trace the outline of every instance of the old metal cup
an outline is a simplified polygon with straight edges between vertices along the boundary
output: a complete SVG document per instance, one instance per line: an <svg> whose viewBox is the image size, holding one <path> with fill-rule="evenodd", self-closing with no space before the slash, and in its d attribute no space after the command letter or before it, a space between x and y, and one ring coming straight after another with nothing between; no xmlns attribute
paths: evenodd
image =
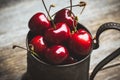
<svg viewBox="0 0 120 80"><path fill-rule="evenodd" d="M90 59L90 57L91 53L87 56L83 59L77 62L72 64L60 65L54 65L48 64L42 61L28 51L27 56L27 71L24 75L22 79L23 80L93 80L97 72L105 65L119 55L120 55L120 48L118 48L118 49L108 56L97 65L93 71L91 75L89 75ZM110 23L106 23L102 25L101 25L96 34L96 38L93 41L93 47L91 52L99 47L99 37L102 32L109 29L113 29L118 30L120 31L120 24L118 23L108 22ZM29 50L28 44L28 40L33 36L30 31L27 36L27 47ZM78 23L78 28L83 28L87 30L89 32L83 25L79 24Z"/></svg>

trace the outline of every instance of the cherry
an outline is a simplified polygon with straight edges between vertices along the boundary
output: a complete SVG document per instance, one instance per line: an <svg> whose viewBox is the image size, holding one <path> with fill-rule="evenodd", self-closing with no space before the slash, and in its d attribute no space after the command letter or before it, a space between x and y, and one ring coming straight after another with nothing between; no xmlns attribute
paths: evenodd
<svg viewBox="0 0 120 80"><path fill-rule="evenodd" d="M44 36L46 41L49 43L56 44L60 44L66 41L70 38L70 33L71 35L69 27L64 23L58 23L54 26L56 26L56 28L48 28L50 29L46 30L45 35L46 36Z"/></svg>
<svg viewBox="0 0 120 80"><path fill-rule="evenodd" d="M38 13L37 13L31 17L31 19L29 21L28 25L30 29L31 32L38 34L43 34L44 33L46 29L50 28L51 24L50 22L44 14L45 13L40 12Z"/></svg>
<svg viewBox="0 0 120 80"><path fill-rule="evenodd" d="M85 56L89 54L91 50L92 46L92 38L90 34L91 33L89 33L85 30L83 29L79 29L78 31L73 34L72 35L70 38L69 44L68 44L70 49L72 50L73 54L75 54L81 56Z"/></svg>
<svg viewBox="0 0 120 80"><path fill-rule="evenodd" d="M73 15L69 9L65 9L65 8L57 12L54 18L54 22L56 23L63 22L67 24L70 28L72 30L74 30L74 28L77 24L77 21L75 20L75 16Z"/></svg>
<svg viewBox="0 0 120 80"><path fill-rule="evenodd" d="M45 56L48 61L53 64L60 64L64 61L66 60L69 55L68 51L67 50L64 46L59 45L55 45L51 47L46 50Z"/></svg>
<svg viewBox="0 0 120 80"><path fill-rule="evenodd" d="M34 37L30 42L31 45L33 46L34 50L38 55L43 56L44 55L44 51L47 47L44 41L43 40L43 36L38 35Z"/></svg>
<svg viewBox="0 0 120 80"><path fill-rule="evenodd" d="M62 63L65 64L71 64L77 62L77 59L74 58L70 56Z"/></svg>

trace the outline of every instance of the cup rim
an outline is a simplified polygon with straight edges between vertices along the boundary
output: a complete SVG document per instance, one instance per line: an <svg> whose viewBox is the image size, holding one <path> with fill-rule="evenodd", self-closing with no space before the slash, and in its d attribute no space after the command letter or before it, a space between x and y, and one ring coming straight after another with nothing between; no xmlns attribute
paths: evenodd
<svg viewBox="0 0 120 80"><path fill-rule="evenodd" d="M48 66L57 67L66 67L73 66L79 64L83 62L90 57L92 50L89 55L88 55L84 58L81 60L74 63L68 64L61 64L55 65L47 63L41 60L34 55L27 53L32 56L36 61Z"/></svg>

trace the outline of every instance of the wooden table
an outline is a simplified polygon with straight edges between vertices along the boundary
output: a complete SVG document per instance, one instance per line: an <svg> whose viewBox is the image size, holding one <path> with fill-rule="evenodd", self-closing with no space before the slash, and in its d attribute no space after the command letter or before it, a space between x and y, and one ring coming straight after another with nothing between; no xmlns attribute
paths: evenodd
<svg viewBox="0 0 120 80"><path fill-rule="evenodd" d="M40 0L17 0L19 1L11 0L1 0L0 3L1 7L0 5L0 80L20 80L23 73L26 72L27 63L26 60L26 51L19 49L18 48L14 50L12 49L12 45L15 44L25 47L25 39L28 32L29 31L28 26L28 22L32 15L40 11L44 12L46 14L45 10ZM86 3L87 1L87 6L82 15L79 14L82 8L77 7L73 9L74 13L78 16L79 20L79 22L86 26L89 29L93 36L94 37L96 32L100 25L107 22L116 22L120 23L120 1L118 0L96 0L92 1L88 0L84 0ZM93 52L91 58L91 63L90 72L92 72L92 71L97 64L99 62L108 55L120 46L120 32L114 30L110 30L103 33L100 38L100 48L94 51ZM116 67L109 68L105 70L100 71L95 78L95 80L120 80L120 66L114 66ZM69 4L69 0L45 0L48 8L50 4L55 3L56 5L56 7L51 10L50 14L52 14L62 8L68 5ZM119 63L120 63L120 56L119 56L107 65L105 66L113 65ZM80 1L78 0L74 0L72 4L76 4Z"/></svg>

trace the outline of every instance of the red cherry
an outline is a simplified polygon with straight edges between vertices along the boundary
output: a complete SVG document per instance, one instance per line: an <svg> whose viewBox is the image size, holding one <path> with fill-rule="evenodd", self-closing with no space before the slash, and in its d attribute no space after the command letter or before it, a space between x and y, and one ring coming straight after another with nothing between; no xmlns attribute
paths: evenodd
<svg viewBox="0 0 120 80"><path fill-rule="evenodd" d="M44 51L47 47L45 44L44 40L43 42L43 37L39 35L37 36L35 36L30 42L30 44L32 44L34 48L34 51L39 55L43 55Z"/></svg>
<svg viewBox="0 0 120 80"><path fill-rule="evenodd" d="M29 21L28 25L30 29L30 31L34 32L32 33L43 34L46 29L50 28L51 25L50 22L43 13L39 12L40 13L37 13L31 17L30 21Z"/></svg>
<svg viewBox="0 0 120 80"><path fill-rule="evenodd" d="M74 57L69 56L63 63L64 64L71 64L77 62L77 59L72 58Z"/></svg>
<svg viewBox="0 0 120 80"><path fill-rule="evenodd" d="M64 22L65 23L69 26L71 30L74 30L74 28L77 24L76 19L75 21L75 16L73 15L69 9L63 9L59 11L58 11L55 16L54 21L55 23Z"/></svg>
<svg viewBox="0 0 120 80"><path fill-rule="evenodd" d="M60 64L67 59L67 58L69 54L67 50L64 46L59 45L55 45L53 46L48 49L47 50L45 54L46 59L51 63L54 64Z"/></svg>
<svg viewBox="0 0 120 80"><path fill-rule="evenodd" d="M92 46L92 38L90 34L91 33L89 33L83 29L80 29L72 35L69 42L69 47L72 51L74 54L81 56L85 56L89 54L91 50Z"/></svg>
<svg viewBox="0 0 120 80"><path fill-rule="evenodd" d="M63 42L67 41L69 39L71 32L70 34L70 30L68 26L64 23L57 23L56 26L56 28L48 28L50 29L46 30L45 35L45 39L48 43L57 44L61 44Z"/></svg>

